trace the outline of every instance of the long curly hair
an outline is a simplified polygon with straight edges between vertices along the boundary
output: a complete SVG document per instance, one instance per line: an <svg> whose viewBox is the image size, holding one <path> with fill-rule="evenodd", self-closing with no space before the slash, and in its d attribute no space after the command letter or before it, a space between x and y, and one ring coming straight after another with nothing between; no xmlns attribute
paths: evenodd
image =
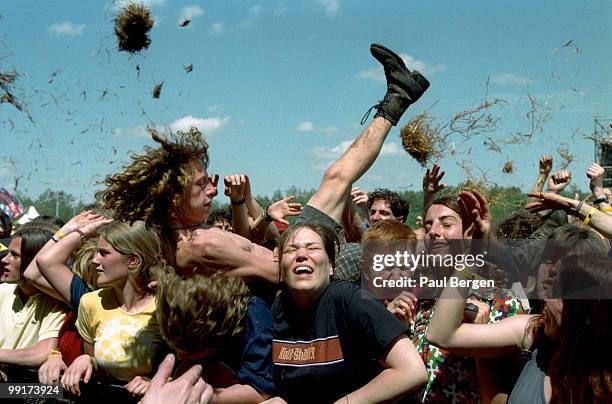
<svg viewBox="0 0 612 404"><path fill-rule="evenodd" d="M131 156L132 162L124 168L123 172L108 176L103 182L106 188L95 193L96 197L104 207L113 211L115 219L119 221L132 222L142 220L149 227L153 226L158 227L163 225L169 212L179 214L185 188L192 183L192 173L189 163L198 160L203 163L204 167L208 167L208 145L198 128L193 127L187 132L181 132L171 133L167 136L160 135L154 128L147 128L153 140L162 146L157 148L145 147L145 154L135 154Z"/></svg>

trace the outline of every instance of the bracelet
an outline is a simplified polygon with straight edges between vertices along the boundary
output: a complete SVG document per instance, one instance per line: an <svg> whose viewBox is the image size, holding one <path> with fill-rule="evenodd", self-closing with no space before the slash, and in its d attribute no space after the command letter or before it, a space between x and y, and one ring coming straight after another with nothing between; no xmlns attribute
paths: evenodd
<svg viewBox="0 0 612 404"><path fill-rule="evenodd" d="M594 207L589 211L589 212L583 221L584 226L585 225L589 225L588 224L590 221L594 212L596 212L598 209Z"/></svg>
<svg viewBox="0 0 612 404"><path fill-rule="evenodd" d="M246 200L244 199L246 198L243 198L237 201L231 200L230 199L231 205L238 206L244 204Z"/></svg>
<svg viewBox="0 0 612 404"><path fill-rule="evenodd" d="M265 211L265 218L264 220L269 223L270 223L275 220L270 216L270 214L268 212L267 208Z"/></svg>
<svg viewBox="0 0 612 404"><path fill-rule="evenodd" d="M577 217L580 213L580 211L583 205L584 205L584 201L581 200L573 211L574 211L574 213Z"/></svg>
<svg viewBox="0 0 612 404"><path fill-rule="evenodd" d="M612 207L609 207L601 209L601 211L606 212L612 212Z"/></svg>
<svg viewBox="0 0 612 404"><path fill-rule="evenodd" d="M51 239L56 242L58 242L67 235L60 229L53 235Z"/></svg>
<svg viewBox="0 0 612 404"><path fill-rule="evenodd" d="M80 235L81 239L86 239L87 237L87 235L85 233L78 229L75 229L77 230L73 230Z"/></svg>
<svg viewBox="0 0 612 404"><path fill-rule="evenodd" d="M607 193L606 195L593 201L593 204L598 205L598 204L606 202L606 203L610 201L609 200Z"/></svg>

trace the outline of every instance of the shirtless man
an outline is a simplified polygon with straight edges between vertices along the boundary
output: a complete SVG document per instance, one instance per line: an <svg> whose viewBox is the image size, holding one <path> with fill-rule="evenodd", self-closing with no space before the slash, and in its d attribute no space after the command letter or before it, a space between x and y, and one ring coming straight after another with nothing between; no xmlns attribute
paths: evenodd
<svg viewBox="0 0 612 404"><path fill-rule="evenodd" d="M152 131L152 137L162 147L146 150L145 154L132 156L132 162L123 172L105 178L106 189L96 194L106 207L113 210L117 220L142 220L156 227L162 239L164 255L177 271L185 275L195 272L206 273L223 270L230 275L278 281L278 268L271 252L235 234L209 227L204 224L210 212L212 201L217 192L218 177L212 178L207 175L208 145L199 132L193 127L189 133L180 133L167 139ZM429 86L429 82L417 72L410 72L399 56L383 46L375 44L371 46L371 54L383 65L387 81L387 92L383 100L376 106L377 112L373 120L348 149L325 173L319 189L310 199L299 220L323 220L339 229L347 194L356 180L361 177L374 162L392 125L396 125L406 109L419 98ZM231 193L233 208L246 209L239 189Z"/></svg>

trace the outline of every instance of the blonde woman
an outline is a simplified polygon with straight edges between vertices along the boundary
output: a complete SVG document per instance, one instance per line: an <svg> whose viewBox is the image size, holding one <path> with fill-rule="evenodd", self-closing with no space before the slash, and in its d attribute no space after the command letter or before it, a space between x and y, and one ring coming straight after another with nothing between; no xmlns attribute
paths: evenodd
<svg viewBox="0 0 612 404"><path fill-rule="evenodd" d="M87 384L94 370L100 370L115 379L128 382L126 388L132 395L143 395L146 391L157 359L166 352L166 347L160 334L160 329L155 317L155 299L152 291L148 288L152 271L165 265L161 255L159 239L152 230L147 230L143 222L136 222L131 225L119 222L113 222L101 228L97 243L97 251L92 262L98 273L97 283L101 290L84 294L81 300L78 312L77 328L84 340L84 355L78 357L66 371L61 380L63 387L73 394L80 395L80 380ZM83 237L75 232L65 237ZM87 238L88 233L83 232Z"/></svg>

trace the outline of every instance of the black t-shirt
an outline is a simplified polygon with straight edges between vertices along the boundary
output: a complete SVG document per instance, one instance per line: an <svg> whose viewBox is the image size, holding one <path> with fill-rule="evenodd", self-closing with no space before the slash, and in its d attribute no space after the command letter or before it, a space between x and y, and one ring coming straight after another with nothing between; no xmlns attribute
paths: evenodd
<svg viewBox="0 0 612 404"><path fill-rule="evenodd" d="M273 349L274 381L280 396L289 402L332 402L366 384L376 376L383 368L376 362L385 352L392 342L406 331L404 325L370 294L355 283L343 281L334 281L327 288L315 306L306 310L301 310L295 307L288 293L282 293L273 304L274 332Z"/></svg>

